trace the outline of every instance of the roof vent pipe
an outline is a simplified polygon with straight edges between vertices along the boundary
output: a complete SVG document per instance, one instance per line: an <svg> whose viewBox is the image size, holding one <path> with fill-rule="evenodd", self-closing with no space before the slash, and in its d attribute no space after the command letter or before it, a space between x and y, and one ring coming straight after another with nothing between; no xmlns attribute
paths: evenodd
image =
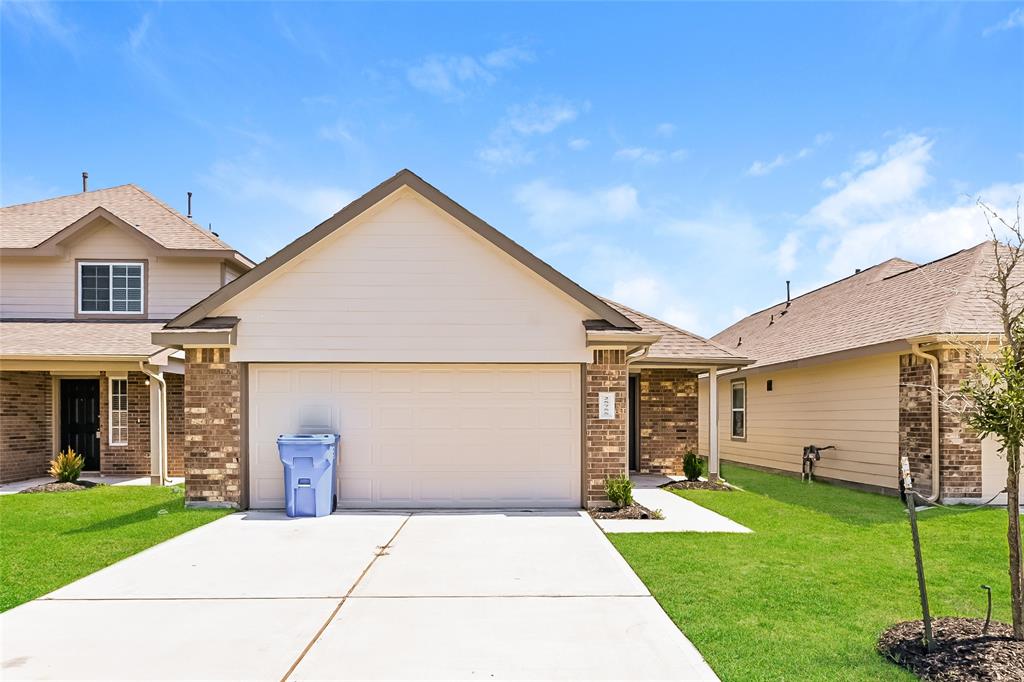
<svg viewBox="0 0 1024 682"><path fill-rule="evenodd" d="M187 218L190 219L192 218L192 192L188 190L187 195Z"/></svg>
<svg viewBox="0 0 1024 682"><path fill-rule="evenodd" d="M88 171L83 171L81 175L82 179L82 191L83 193L88 191L87 187L88 181Z"/></svg>
<svg viewBox="0 0 1024 682"><path fill-rule="evenodd" d="M791 302L790 291L790 280L786 280L786 307L788 308Z"/></svg>

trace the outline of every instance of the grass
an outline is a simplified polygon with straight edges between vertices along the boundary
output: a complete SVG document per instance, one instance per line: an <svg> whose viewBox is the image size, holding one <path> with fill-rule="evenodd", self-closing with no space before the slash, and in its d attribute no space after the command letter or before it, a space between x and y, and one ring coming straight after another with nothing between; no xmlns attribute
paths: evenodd
<svg viewBox="0 0 1024 682"><path fill-rule="evenodd" d="M184 508L183 487L99 486L86 490L69 492L3 495L0 501L0 612L42 595L142 550L228 514L229 510Z"/></svg>
<svg viewBox="0 0 1024 682"><path fill-rule="evenodd" d="M921 618L910 532L904 506L896 499L733 466L724 473L729 481L744 488L744 492L676 491L682 496L728 517L756 531L749 535L709 534L614 534L608 536L681 630L692 640L722 680L915 680L873 650L879 633L893 623ZM1006 622L1010 619L1005 510L962 507L954 510L932 509L919 515L928 590L932 614L985 617L985 597L978 585L987 584L993 587L993 619Z"/></svg>

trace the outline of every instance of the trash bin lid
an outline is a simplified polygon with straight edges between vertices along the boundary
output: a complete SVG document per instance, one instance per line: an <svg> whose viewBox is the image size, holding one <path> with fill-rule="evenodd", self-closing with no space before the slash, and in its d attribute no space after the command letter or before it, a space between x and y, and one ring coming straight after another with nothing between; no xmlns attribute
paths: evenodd
<svg viewBox="0 0 1024 682"><path fill-rule="evenodd" d="M328 444L332 444L339 438L338 434L280 434L277 440L279 444L283 443L298 444L312 444L317 443Z"/></svg>

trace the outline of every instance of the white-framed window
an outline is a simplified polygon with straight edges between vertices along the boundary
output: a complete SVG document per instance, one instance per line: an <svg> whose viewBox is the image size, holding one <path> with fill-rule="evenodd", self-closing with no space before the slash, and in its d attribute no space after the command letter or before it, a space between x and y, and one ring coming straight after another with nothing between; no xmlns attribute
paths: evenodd
<svg viewBox="0 0 1024 682"><path fill-rule="evenodd" d="M731 382L731 437L735 439L745 439L746 435L746 381L743 379L739 380L735 380Z"/></svg>
<svg viewBox="0 0 1024 682"><path fill-rule="evenodd" d="M144 312L144 262L79 262L78 277L78 312L85 314L140 314Z"/></svg>
<svg viewBox="0 0 1024 682"><path fill-rule="evenodd" d="M109 439L110 445L128 445L128 410L127 379L109 378Z"/></svg>

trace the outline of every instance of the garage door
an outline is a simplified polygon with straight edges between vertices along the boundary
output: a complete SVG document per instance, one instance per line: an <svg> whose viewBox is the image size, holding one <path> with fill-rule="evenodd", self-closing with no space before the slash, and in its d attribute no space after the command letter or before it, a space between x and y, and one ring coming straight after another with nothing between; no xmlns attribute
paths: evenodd
<svg viewBox="0 0 1024 682"><path fill-rule="evenodd" d="M249 382L250 427L250 504L255 508L282 508L284 503L281 466L276 449L276 435L289 432L340 432L339 506L352 508L493 507L580 507L581 482L581 403L579 365L449 365L251 364Z"/></svg>

